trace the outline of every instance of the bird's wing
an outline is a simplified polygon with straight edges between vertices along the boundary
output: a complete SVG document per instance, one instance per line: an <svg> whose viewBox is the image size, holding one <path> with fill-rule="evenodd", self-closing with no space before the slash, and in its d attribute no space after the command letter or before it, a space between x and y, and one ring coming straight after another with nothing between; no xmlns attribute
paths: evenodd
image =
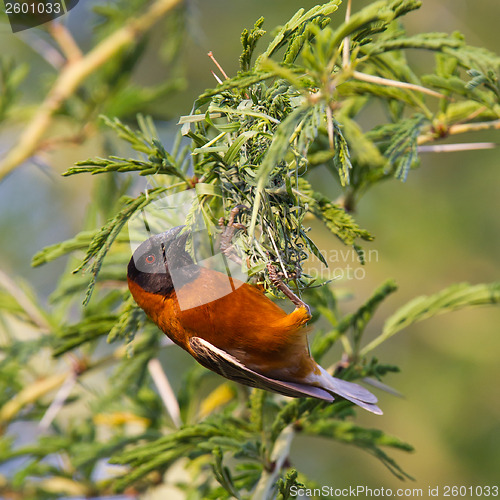
<svg viewBox="0 0 500 500"><path fill-rule="evenodd" d="M332 376L322 367L318 365L321 374L315 374L310 376L311 380L315 380L324 390L331 392L342 397L371 412L379 415L383 414L382 410L375 404L377 401L377 397L365 388L355 383L336 378Z"/></svg>
<svg viewBox="0 0 500 500"><path fill-rule="evenodd" d="M318 387L302 384L272 379L250 369L237 360L236 358L203 339L198 337L190 337L189 342L190 346L193 351L198 362L207 368L227 378L248 386L255 387L275 392L292 397L311 397L324 400L331 402L335 398L328 392Z"/></svg>
<svg viewBox="0 0 500 500"><path fill-rule="evenodd" d="M205 340L198 337L191 337L188 342L198 362L209 369L227 378L248 386L260 388L293 397L311 397L331 402L335 399L332 392L375 414L382 414L380 408L373 403L377 400L375 396L365 389L358 385L353 383L334 378L327 374L330 383L323 388L312 385L304 384L272 379L250 369L241 363L236 358Z"/></svg>

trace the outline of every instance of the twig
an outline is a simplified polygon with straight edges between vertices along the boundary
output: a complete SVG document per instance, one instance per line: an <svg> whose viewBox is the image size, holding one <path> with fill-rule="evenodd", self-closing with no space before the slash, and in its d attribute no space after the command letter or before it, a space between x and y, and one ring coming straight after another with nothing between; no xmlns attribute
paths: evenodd
<svg viewBox="0 0 500 500"><path fill-rule="evenodd" d="M221 66L215 58L211 50L207 55L214 63L222 74L226 80L230 78L228 76L225 72ZM215 77L215 74L214 75Z"/></svg>
<svg viewBox="0 0 500 500"><path fill-rule="evenodd" d="M288 274L275 241L270 229L266 224L266 230L268 234L268 236L271 242L276 255L276 257L278 260L284 276L287 279L289 279Z"/></svg>
<svg viewBox="0 0 500 500"><path fill-rule="evenodd" d="M344 39L343 44L343 67L344 69L348 67L349 66L350 56L350 39L347 35ZM346 9L345 20L345 24L349 21L351 13L351 6L352 0L348 0Z"/></svg>
<svg viewBox="0 0 500 500"><path fill-rule="evenodd" d="M26 294L6 273L0 270L0 284L18 303L33 323L39 328L42 333L47 333L51 330L51 326Z"/></svg>
<svg viewBox="0 0 500 500"><path fill-rule="evenodd" d="M356 71L353 71L352 75L355 78L362 81L388 86L413 90L427 94L435 97L442 98L446 98L446 96L440 93L419 85L406 82L402 82L395 80L388 79L380 77L374 75L370 75Z"/></svg>
<svg viewBox="0 0 500 500"><path fill-rule="evenodd" d="M18 39L22 40L27 45L36 53L40 55L45 61L59 72L66 62L65 59L58 50L47 41L36 33L36 31L29 31L22 32Z"/></svg>
<svg viewBox="0 0 500 500"><path fill-rule="evenodd" d="M223 82L216 74L212 69L211 72L211 73L216 81L217 81L218 84L222 84Z"/></svg>
<svg viewBox="0 0 500 500"><path fill-rule="evenodd" d="M158 359L153 357L148 363L148 370L157 388L161 398L175 426L180 427L182 423L180 416L180 411L177 400L167 377Z"/></svg>
<svg viewBox="0 0 500 500"><path fill-rule="evenodd" d="M464 124L456 124L451 126L448 130L449 135L459 134L474 131L478 131L487 130L492 128L500 131L500 119L492 121L486 122L480 122Z"/></svg>
<svg viewBox="0 0 500 500"><path fill-rule="evenodd" d="M205 114L201 114L199 115L185 115L180 117L178 122L176 123L179 124L194 123L203 121L207 118ZM216 112L218 113L209 113L209 117L210 119L219 118L222 116L222 113Z"/></svg>
<svg viewBox="0 0 500 500"><path fill-rule="evenodd" d="M52 422L63 407L77 381L77 374L73 371L67 375L66 379L59 389L49 407L40 421L38 426L42 431L46 431L50 426Z"/></svg>
<svg viewBox="0 0 500 500"><path fill-rule="evenodd" d="M481 143L463 143L455 144L418 146L417 147L418 152L423 153L436 153L447 152L466 151L471 150L492 149L498 146L496 143L488 142L483 142Z"/></svg>
<svg viewBox="0 0 500 500"><path fill-rule="evenodd" d="M54 85L34 116L21 135L19 140L0 164L0 180L1 180L34 154L44 134L50 126L53 116L67 99L71 96L83 81L120 51L134 42L168 12L181 2L181 0L156 0L144 14L132 20L106 38L82 58L67 64L62 70Z"/></svg>
<svg viewBox="0 0 500 500"><path fill-rule="evenodd" d="M66 26L59 22L55 21L49 23L48 30L53 39L54 39L69 63L73 62L80 59L84 56L72 35L66 27Z"/></svg>
<svg viewBox="0 0 500 500"><path fill-rule="evenodd" d="M334 150L334 134L333 119L333 115L332 111L331 106L327 105L325 111L326 111L327 125L327 130L329 142L330 149Z"/></svg>
<svg viewBox="0 0 500 500"><path fill-rule="evenodd" d="M492 129L496 130L500 130L500 119L486 122L466 123L462 123L451 125L446 131L446 135L453 135L465 133L470 132L474 132ZM420 145L440 138L436 134L432 132L428 132L419 136L417 140L417 144Z"/></svg>

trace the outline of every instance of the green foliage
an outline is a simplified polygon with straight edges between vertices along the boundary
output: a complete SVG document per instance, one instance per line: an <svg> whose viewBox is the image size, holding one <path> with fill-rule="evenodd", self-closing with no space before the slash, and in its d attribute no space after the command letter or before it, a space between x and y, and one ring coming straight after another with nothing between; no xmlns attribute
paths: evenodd
<svg viewBox="0 0 500 500"><path fill-rule="evenodd" d="M108 159L91 159L77 163L75 167L70 169L62 175L68 176L76 174L89 172L96 174L111 172L138 172L142 175L166 175L177 177L189 185L184 172L187 167L185 160L187 150L180 152L180 156L176 158L166 151L157 138L157 132L151 118L145 118L139 115L138 120L140 127L140 131L134 132L117 118L113 120L103 117L103 121L117 133L118 137L129 143L134 150L147 155L147 160L143 161L112 156Z"/></svg>
<svg viewBox="0 0 500 500"><path fill-rule="evenodd" d="M472 285L465 283L455 284L431 296L421 296L414 299L394 313L393 315L386 320L382 333L362 350L362 354L366 354L375 348L380 344L400 331L414 323L442 313L451 312L466 307L492 304L496 304L500 302L500 283Z"/></svg>
<svg viewBox="0 0 500 500"><path fill-rule="evenodd" d="M381 446L390 447L408 452L413 451L412 447L406 443L402 442L397 438L388 435L378 430L362 428L350 422L331 420L322 417L318 420L316 416L312 416L311 418L304 422L303 433L310 434L331 438L339 441L357 446L378 458L389 470L399 478L403 480L412 478L399 467L395 461L384 452Z"/></svg>
<svg viewBox="0 0 500 500"><path fill-rule="evenodd" d="M364 331L375 312L377 308L389 295L397 290L396 284L391 280L389 280L376 290L372 296L354 313L346 315L339 321L334 313L335 309L332 305L336 299L327 288L323 293L322 301L317 304L318 311L332 324L333 329L321 336L317 336L311 350L315 359L320 360L323 355L331 348L334 343L350 331L352 332L352 346L344 336L343 339L343 347L352 359L358 359L360 342Z"/></svg>
<svg viewBox="0 0 500 500"><path fill-rule="evenodd" d="M287 283L309 302L315 318L325 317L331 330L317 332L311 351L318 361L339 341L346 355L336 374L351 381L371 376L380 379L399 368L370 356L373 349L396 333L418 321L467 306L499 303L499 285L455 285L429 297L419 297L392 315L377 338L367 344L364 337L380 304L397 289L391 280L385 282L352 314L341 313L337 291L303 273L303 262L312 254L327 263L305 226L313 216L344 245L351 246L363 260L360 242L374 239L352 216L360 198L377 183L396 177L405 181L411 169L418 167L418 145L445 137L456 126L482 120L493 124L499 115L498 56L466 45L462 37L436 33L407 35L397 19L421 5L415 0L385 0L372 3L332 29L328 23L341 1L335 0L306 11L301 10L279 29L269 44L261 49L263 18L242 34L241 72L199 95L189 116L181 117L182 130L170 152L162 145L152 119L138 115L138 129L121 121L179 85L176 79L158 88L138 90L129 80L148 45L147 39L115 59L96 77L96 85L69 101L65 112L75 119L111 112L116 118L103 118L108 128L134 151L135 157L111 154L116 146L67 170L64 175L97 174L96 194L83 231L65 242L49 246L33 256L34 267L76 252L51 299L52 308L42 307L32 293L0 279L0 318L7 337L1 342L0 424L5 431L12 421L39 420L59 406L49 424L53 433L19 449L5 432L0 438L0 462L23 456L27 462L9 482L6 491L50 499L54 489L42 481L34 491L22 488L27 477L71 479L84 495L105 494L130 488L140 492L162 481L163 473L183 463L192 480L181 486L187 493L208 498L249 498L261 491L265 498L290 499L291 487L308 483L286 462L292 437L300 433L355 446L375 457L400 479L409 478L386 450L411 451L411 446L379 430L362 428L351 421L356 411L348 401L292 400L230 384L197 366L184 375L176 398L162 397L152 389L151 361L169 354L169 346L161 343L162 336L135 304L126 290L126 266L131 254L126 228L132 219L166 196L194 189L195 195L185 221L188 226L201 218L212 228L237 205L245 206L237 216L248 230L240 232L235 243L242 255L246 272L269 292L276 293L265 271L267 262L278 263ZM103 20L96 36L104 37L145 5L144 0L96 6ZM435 67L431 74L418 76L405 57L407 48L435 51ZM339 198L331 200L308 174L323 166L337 183ZM125 467L119 475L100 482L92 477L101 458ZM21 78L20 71L3 64L0 83L10 97ZM365 132L361 113L375 101L385 110L377 125ZM36 340L13 338L9 324L14 319L36 331ZM148 176L152 188L134 197L128 178ZM48 455L66 457L69 465L48 466L40 460ZM181 40L182 10L170 22L179 29L172 37ZM43 369L30 368L39 357L51 355ZM164 48L173 62L179 46ZM92 373L100 373L102 384L92 385ZM6 100L0 100L0 118L6 113ZM427 86L444 94L440 99Z"/></svg>
<svg viewBox="0 0 500 500"><path fill-rule="evenodd" d="M418 158L417 151L417 140L422 126L425 119L423 115L418 115L399 123L397 130L393 130L392 134L388 131L388 137L391 141L385 152L390 164L395 167L396 177L403 180L406 180L410 168L416 163Z"/></svg>
<svg viewBox="0 0 500 500"><path fill-rule="evenodd" d="M28 69L26 65L16 65L12 59L2 58L0 60L0 123L6 119L9 109L14 103L18 93L18 87L27 75Z"/></svg>
<svg viewBox="0 0 500 500"><path fill-rule="evenodd" d="M253 29L249 31L250 30L245 29L242 33L241 38L241 43L243 47L243 51L240 57L240 66L242 71L246 71L250 70L252 56L257 44L258 40L265 34L265 30L262 30L261 27L265 21L262 17L256 21Z"/></svg>
<svg viewBox="0 0 500 500"><path fill-rule="evenodd" d="M291 498L292 493L291 489L293 485L298 488L305 488L304 484L297 481L297 477L298 475L296 469L291 469L286 475L285 479L280 479L277 484L278 488L278 492L277 500L286 500Z"/></svg>

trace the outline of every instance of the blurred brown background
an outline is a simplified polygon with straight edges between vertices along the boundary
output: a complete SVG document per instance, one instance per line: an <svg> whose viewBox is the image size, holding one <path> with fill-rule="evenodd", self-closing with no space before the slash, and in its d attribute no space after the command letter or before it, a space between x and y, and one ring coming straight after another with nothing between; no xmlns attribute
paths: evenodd
<svg viewBox="0 0 500 500"><path fill-rule="evenodd" d="M373 458L355 449L325 440L297 437L292 450L292 464L320 484L338 487L365 485L375 488L422 487L441 485L481 486L499 484L500 444L500 362L500 309L493 307L462 311L425 321L405 330L374 352L381 361L397 362L403 373L388 377L388 382L406 396L402 400L383 393L380 398L385 415L379 418L360 412L359 422L391 433L416 446L415 454L393 453L396 459L417 481L403 485ZM360 203L356 216L360 224L377 237L366 249L376 249L378 257L367 264L364 279L343 280L334 285L354 295L341 306L347 312L353 309L387 278L394 277L400 288L379 311L368 333L374 338L386 317L413 297L436 292L455 282L481 283L499 280L500 230L500 172L499 149L460 153L423 154L421 168L411 172L406 184L393 180L371 190ZM80 176L63 179L59 174L75 162L93 155L92 148L88 146L62 150L45 157L50 168L27 163L0 184L0 266L11 275L34 283L41 294L48 296L64 266L63 260L34 270L30 268L30 257L42 247L71 236L81 229L93 178ZM171 141L169 131L180 115L189 113L193 99L203 90L215 84L210 72L214 67L205 54L211 49L228 74L234 74L238 69L239 35L244 27L251 27L257 18L264 15L267 30L285 21L300 7L309 8L318 2L302 0L245 1L190 1L189 37L183 43L188 88L154 109L165 121L158 124L166 142ZM500 53L498 36L499 0L424 0L422 8L404 18L408 33L461 30L468 42ZM13 35L4 23L0 32L1 50L31 64L31 72L24 86L26 102L39 102L49 67L28 47L33 40L25 34ZM84 48L92 26L91 1L83 1L69 14L66 22ZM136 77L138 82L155 83L168 75L169 68L159 64L157 54L149 53ZM7 149L23 124L1 129L0 154ZM312 235L323 249L339 248L320 226L314 227ZM499 141L499 131L456 137L456 141ZM333 198L338 191L328 173L319 169L314 175ZM417 68L430 70L431 56L413 53ZM337 24L344 14L343 6L332 21ZM353 10L370 2L353 0ZM340 354L337 350L328 358L332 363Z"/></svg>

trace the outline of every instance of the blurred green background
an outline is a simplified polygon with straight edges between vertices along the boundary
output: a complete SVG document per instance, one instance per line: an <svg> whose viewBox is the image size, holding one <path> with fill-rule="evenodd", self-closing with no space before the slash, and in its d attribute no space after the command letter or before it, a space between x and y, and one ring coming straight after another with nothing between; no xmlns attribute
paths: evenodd
<svg viewBox="0 0 500 500"><path fill-rule="evenodd" d="M318 484L338 487L365 485L375 488L422 487L441 485L491 485L500 483L500 362L500 309L492 307L457 312L417 324L378 348L375 353L381 361L396 362L403 371L386 379L405 396L401 399L381 393L382 418L360 412L359 423L392 433L415 446L414 454L393 453L400 466L416 478L416 483L402 485L381 464L361 451L331 441L298 437L293 444L291 462ZM336 281L334 286L351 293L341 307L346 313L356 308L385 278L394 277L400 288L379 310L369 333L373 338L382 326L385 317L415 296L434 293L455 282L486 283L500 279L500 161L498 149L460 153L421 154L421 168L411 172L405 184L395 180L377 186L362 199L356 215L359 224L377 237L364 248L377 251L364 268L364 278ZM94 155L91 146L68 148L44 156L45 166L26 163L0 184L0 205L1 267L11 276L33 283L44 298L52 291L64 265L64 259L35 270L30 267L31 256L44 246L72 236L82 228L85 209L90 202L93 179L88 176L62 178L59 174L77 161ZM300 7L309 8L318 2L293 0L249 1L189 1L188 37L181 43L187 85L183 92L165 100L154 109L166 143L171 141L169 132L180 115L189 113L193 100L201 91L215 84L210 71L214 67L206 55L210 49L229 75L238 69L239 34L259 17L265 16L267 30L285 21ZM463 32L468 43L500 52L498 40L499 0L424 0L420 10L405 17L405 26L410 33L429 31ZM13 35L6 23L0 24L0 44L2 51L30 64L30 74L24 85L24 101L36 105L48 83L49 67L29 46L36 42L36 29ZM83 48L88 47L87 39L92 29L91 1L81 1L65 21ZM170 68L161 64L155 51L149 52L135 78L138 83L158 83L169 74ZM18 125L0 129L0 156L4 153L22 128L22 116ZM316 170L314 179L329 196L337 197L336 186L328 171ZM321 227L314 227L312 235L321 249L340 248ZM498 131L457 137L457 141L491 141L500 143ZM411 54L418 70L430 62L428 54ZM374 116L366 116L367 123L381 120L377 106L373 107ZM353 10L370 2L353 0ZM341 353L335 350L328 360L333 363ZM337 14L337 20L343 19L344 7Z"/></svg>

